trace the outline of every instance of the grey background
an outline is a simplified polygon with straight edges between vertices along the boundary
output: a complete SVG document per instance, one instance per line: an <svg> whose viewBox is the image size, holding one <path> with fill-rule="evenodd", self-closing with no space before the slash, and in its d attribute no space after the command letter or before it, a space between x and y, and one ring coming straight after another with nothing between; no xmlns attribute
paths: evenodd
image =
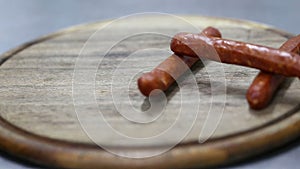
<svg viewBox="0 0 300 169"><path fill-rule="evenodd" d="M112 0L109 1L99 0L7 0L0 0L0 54L23 43L66 27L89 22L111 19L135 13L148 12L159 12L175 14L217 16L244 19L255 21L271 25L285 31L296 34L300 34L299 10L300 4L300 0L198 0L118 0L120 1ZM297 168L299 157L300 159L300 138L292 143L274 151L243 162L233 165L227 166L224 168L235 168L247 169L251 168L262 169L270 168L275 169L282 169ZM0 151L0 169L44 168L20 160Z"/></svg>

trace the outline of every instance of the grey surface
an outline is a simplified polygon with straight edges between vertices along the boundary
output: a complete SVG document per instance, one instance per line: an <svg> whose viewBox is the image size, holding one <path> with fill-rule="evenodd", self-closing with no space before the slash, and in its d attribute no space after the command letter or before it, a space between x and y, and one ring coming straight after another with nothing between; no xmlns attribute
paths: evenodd
<svg viewBox="0 0 300 169"><path fill-rule="evenodd" d="M53 32L63 28L83 23L116 18L134 13L149 12L159 12L175 14L186 14L216 16L237 18L251 20L268 24L289 32L296 34L300 33L299 11L300 1L296 0L285 1L279 0L220 0L189 0L184 0L180 1L176 0L155 0L143 1L145 0L117 1L113 0L107 1L100 1L58 0L0 0L0 54L27 41L37 38L39 36ZM224 168L239 168L244 169L253 168L266 169L264 168L281 169L297 168L298 160L300 156L300 140L298 139L293 143L273 152L261 156L232 166L228 166ZM41 168L14 158L2 152L0 156L0 169L8 168L12 169L31 168Z"/></svg>

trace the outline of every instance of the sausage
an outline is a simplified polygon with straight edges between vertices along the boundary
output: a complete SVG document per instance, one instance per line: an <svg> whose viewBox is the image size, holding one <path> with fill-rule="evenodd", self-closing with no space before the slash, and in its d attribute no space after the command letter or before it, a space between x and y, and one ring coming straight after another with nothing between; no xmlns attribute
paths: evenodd
<svg viewBox="0 0 300 169"><path fill-rule="evenodd" d="M265 108L271 101L274 95L281 84L285 81L286 77L284 76L270 73L261 71L255 78L248 90L246 96L248 103L252 109L256 109L257 110ZM300 53L300 35L290 39L283 44L279 49L282 50L289 52Z"/></svg>
<svg viewBox="0 0 300 169"><path fill-rule="evenodd" d="M175 54L196 57L200 56L209 59L220 62L245 66L259 69L267 72L279 74L286 76L293 76L300 77L300 56L295 53L287 52L283 50L257 45L232 40L228 40L214 37L208 37L201 35L197 34L185 33L179 33L173 37L170 47Z"/></svg>
<svg viewBox="0 0 300 169"><path fill-rule="evenodd" d="M152 92L152 91L156 89L163 90L161 91L166 91L169 87L170 85L174 83L175 79L176 79L182 75L189 68L200 59L198 57L180 56L173 54L161 63L155 68L150 72L146 73L145 73L137 80L138 87L141 93L146 96L150 96L151 91L154 95L158 93ZM221 37L221 33L216 29L212 27L207 27L209 28L204 29L201 34L203 36L210 36ZM186 64L186 67L185 65L181 64Z"/></svg>

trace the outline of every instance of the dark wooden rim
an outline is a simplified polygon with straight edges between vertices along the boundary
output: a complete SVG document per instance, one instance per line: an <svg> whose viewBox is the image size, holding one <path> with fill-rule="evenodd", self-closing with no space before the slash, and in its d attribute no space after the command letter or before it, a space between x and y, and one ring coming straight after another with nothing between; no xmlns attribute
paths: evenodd
<svg viewBox="0 0 300 169"><path fill-rule="evenodd" d="M15 126L0 116L0 148L9 153L22 158L40 164L68 168L86 168L87 165L90 168L175 168L204 167L229 163L272 149L300 136L300 115L298 114L300 107L300 103L294 109L280 117L268 123L251 130L225 137L210 140L202 144L195 142L184 144L180 144L171 150L158 156L144 159L132 159L119 157L105 151L96 145L71 142L49 138L31 133ZM29 47L40 42L45 41L72 31L77 31L91 24L87 24L64 30L32 41L3 54L0 58L0 65L16 54ZM276 32L285 37L291 37L292 35L270 28L267 30ZM229 20L235 22L249 23L246 21L237 20L225 18L213 18L214 19L220 19ZM260 135L264 132L270 133L268 135Z"/></svg>

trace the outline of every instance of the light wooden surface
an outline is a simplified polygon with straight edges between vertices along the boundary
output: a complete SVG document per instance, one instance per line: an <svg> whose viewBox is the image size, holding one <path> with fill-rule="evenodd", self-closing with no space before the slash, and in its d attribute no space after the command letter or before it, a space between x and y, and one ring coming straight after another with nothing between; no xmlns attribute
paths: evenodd
<svg viewBox="0 0 300 169"><path fill-rule="evenodd" d="M132 123L119 115L110 94L112 76L117 79L115 86L122 85L128 82L129 76L142 69L150 70L170 55L169 44L171 36L180 31L188 31L199 32L207 26L213 26L221 30L224 38L239 40L275 47L279 47L290 35L264 25L249 22L226 19L201 17L183 17L189 22L193 24L198 30L185 23L158 16L145 16L127 22L123 22L105 32L106 37L96 36L90 39L91 44L85 54L87 63L95 63L99 60L99 56L105 56L98 67L95 83L95 94L98 105L105 118L114 129L128 136L141 138L154 136L160 134L171 126L177 118L181 103L194 105L199 103L199 113L191 131L187 135L179 146L160 156L142 160L132 159L120 159L96 147L93 142L87 135L82 128L75 112L72 95L72 81L75 64L81 49L91 35L107 22L101 22L75 27L44 38L2 55L3 62L0 68L0 107L1 119L0 146L7 151L27 159L48 165L81 168L88 163L92 169L103 166L131 168L135 167L184 168L198 166L218 165L235 161L272 148L280 145L296 137L300 129L300 119L298 102L300 98L300 85L297 79L289 79L278 93L272 105L261 111L254 111L249 109L245 97L246 90L257 73L257 70L211 62L207 62L214 76L209 76L200 63L192 70L196 78L201 99L200 103L193 99L181 101L180 91L176 88L170 92L167 105L163 114L155 123L145 124ZM220 106L225 103L224 111L216 129L208 142L201 144L197 143L199 135L203 127L211 105ZM142 110L146 100L139 92L135 83L138 76L134 76L129 87L131 102L125 97L120 99L122 104L128 105L132 103L134 108ZM100 131L102 143L111 146L124 146L130 149L133 145L116 138L108 131ZM132 34L145 31L153 33L140 34L124 39L112 48L108 54L104 47L98 44L110 43L118 39L125 32ZM210 80L217 84L226 85L226 93L218 93L214 97L214 103L211 103L212 96L210 86ZM175 136L153 143L153 147L170 144L175 141ZM137 54L131 54L141 49L156 48L162 50L158 52L141 52ZM88 124L90 128L101 126L97 121ZM83 151L82 160L71 164L67 161L75 161ZM222 74L217 71L220 67L224 68L225 77L223 81ZM114 89L121 94L127 88L122 87ZM22 144L28 148L20 149L13 148ZM89 111L89 102L81 103ZM26 140L21 143L17 138L21 135ZM94 117L87 113L86 118L94 121ZM116 68L122 69L121 73L113 74ZM48 153L53 151L63 153L61 155ZM123 67L117 67L127 58ZM193 90L186 90L184 94L188 95ZM222 97L226 94L226 100L217 100ZM38 151L44 152L42 156L37 156ZM188 86L192 84L188 81L182 85ZM183 121L179 124L184 125L191 122ZM190 110L183 112L188 115L193 105ZM30 143L39 142L36 146ZM180 131L181 127L173 129ZM92 68L87 64L86 69ZM24 134L22 130L29 132Z"/></svg>

